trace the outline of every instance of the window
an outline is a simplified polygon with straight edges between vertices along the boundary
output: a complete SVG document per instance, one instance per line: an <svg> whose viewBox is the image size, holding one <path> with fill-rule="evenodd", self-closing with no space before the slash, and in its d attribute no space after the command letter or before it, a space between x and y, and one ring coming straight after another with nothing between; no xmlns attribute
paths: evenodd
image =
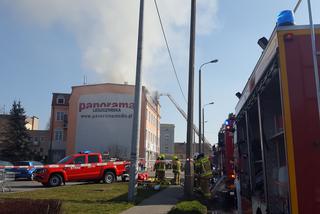
<svg viewBox="0 0 320 214"><path fill-rule="evenodd" d="M85 162L85 156L79 156L75 158L74 157L73 163L76 164L84 164Z"/></svg>
<svg viewBox="0 0 320 214"><path fill-rule="evenodd" d="M65 104L65 100L63 96L58 96L56 101L58 105L59 104Z"/></svg>
<svg viewBox="0 0 320 214"><path fill-rule="evenodd" d="M64 112L57 112L56 116L56 120L59 121L63 121L64 119Z"/></svg>
<svg viewBox="0 0 320 214"><path fill-rule="evenodd" d="M74 156L68 156L64 158L59 161L58 164L62 164L67 162Z"/></svg>
<svg viewBox="0 0 320 214"><path fill-rule="evenodd" d="M59 129L58 129L56 130L55 131L55 137L54 138L56 142L61 142L63 139L63 131Z"/></svg>
<svg viewBox="0 0 320 214"><path fill-rule="evenodd" d="M89 155L88 158L88 163L98 163L99 161L99 156L97 155Z"/></svg>

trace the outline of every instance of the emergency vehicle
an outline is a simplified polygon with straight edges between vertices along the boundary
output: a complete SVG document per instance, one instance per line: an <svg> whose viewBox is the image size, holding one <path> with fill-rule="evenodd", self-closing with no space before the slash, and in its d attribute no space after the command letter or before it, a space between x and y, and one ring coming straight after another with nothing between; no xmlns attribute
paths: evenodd
<svg viewBox="0 0 320 214"><path fill-rule="evenodd" d="M265 39L260 40L264 49L243 91L239 96L239 101L236 107L236 115L235 150L239 160L237 165L240 182L239 211L243 213L299 213L303 214L312 213L320 213L320 185L319 181L320 173L319 163L320 159L320 128L318 102L318 96L315 84L319 81L316 77L313 56L310 25L305 26L289 25L287 26L279 26L275 28L269 40ZM315 26L316 32L317 49L320 50L320 26Z"/></svg>
<svg viewBox="0 0 320 214"><path fill-rule="evenodd" d="M235 132L234 126L235 116L231 113L222 125L219 132L218 137L218 146L214 148L213 154L214 176L214 180L213 184L212 195L216 196L221 197L225 200L227 206L229 207L234 205L235 188L234 183L235 176L234 165L234 130Z"/></svg>
<svg viewBox="0 0 320 214"><path fill-rule="evenodd" d="M100 182L101 180L106 183L112 183L116 181L117 176L126 176L130 163L126 161L111 161L103 162L102 155L99 153L83 152L79 152L81 153L71 155L64 158L54 165L46 165L42 168L38 169L34 172L34 180L41 182L45 186L59 186L63 183L73 181L93 181Z"/></svg>

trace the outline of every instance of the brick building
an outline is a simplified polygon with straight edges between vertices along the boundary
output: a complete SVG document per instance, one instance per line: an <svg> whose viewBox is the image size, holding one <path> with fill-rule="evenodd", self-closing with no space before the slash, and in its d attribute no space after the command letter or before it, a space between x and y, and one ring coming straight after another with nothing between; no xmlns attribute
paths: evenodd
<svg viewBox="0 0 320 214"><path fill-rule="evenodd" d="M73 86L71 94L53 93L51 116L52 119L50 129L52 155L54 162L66 155L85 150L109 153L110 156L126 159L130 159L131 141L134 98L134 86L125 84L116 84L107 83L103 84ZM149 167L149 160L154 160L160 151L160 105L157 99L151 96L147 89L143 86L141 104L141 121L139 151L139 157L147 161Z"/></svg>

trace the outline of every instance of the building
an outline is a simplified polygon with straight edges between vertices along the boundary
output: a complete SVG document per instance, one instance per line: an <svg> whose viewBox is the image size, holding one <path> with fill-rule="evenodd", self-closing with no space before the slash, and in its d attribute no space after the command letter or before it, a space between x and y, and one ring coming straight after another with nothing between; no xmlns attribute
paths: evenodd
<svg viewBox="0 0 320 214"><path fill-rule="evenodd" d="M134 96L134 86L126 84L116 84L107 83L103 84L73 86L71 94L66 94L54 93L52 101L52 118L50 131L52 140L51 144L53 161L56 161L66 155L85 150L107 153L111 156L130 160L132 126L133 118ZM152 97L146 88L142 87L141 112L141 118L139 152L140 159L145 160L150 167L149 160L155 160L160 151L160 106L158 100Z"/></svg>
<svg viewBox="0 0 320 214"><path fill-rule="evenodd" d="M67 141L67 129L68 123L67 119L68 119L69 104L70 94L62 93L53 93L52 99L51 110L50 128L49 132L50 138L49 152L51 161L56 162L62 158L66 155Z"/></svg>
<svg viewBox="0 0 320 214"><path fill-rule="evenodd" d="M174 144L174 149L175 155L177 155L179 159L186 159L186 143L184 142L177 142L175 143ZM211 144L205 143L204 146L204 153L206 156L210 156L214 153L212 153L212 148ZM195 143L191 146L193 146L192 150L194 154L195 153L199 151L198 144L199 143ZM193 157L193 154L192 155Z"/></svg>
<svg viewBox="0 0 320 214"><path fill-rule="evenodd" d="M25 125L28 130L38 130L39 128L39 118L35 116L31 116L33 117L27 117L26 120L26 125Z"/></svg>
<svg viewBox="0 0 320 214"><path fill-rule="evenodd" d="M174 154L174 133L175 125L173 124L160 124L160 152L161 154L172 155Z"/></svg>
<svg viewBox="0 0 320 214"><path fill-rule="evenodd" d="M50 142L50 134L49 130L29 130L28 132L30 136L30 139L32 143L31 149L35 155L35 159L38 160L45 162L48 161L48 154Z"/></svg>

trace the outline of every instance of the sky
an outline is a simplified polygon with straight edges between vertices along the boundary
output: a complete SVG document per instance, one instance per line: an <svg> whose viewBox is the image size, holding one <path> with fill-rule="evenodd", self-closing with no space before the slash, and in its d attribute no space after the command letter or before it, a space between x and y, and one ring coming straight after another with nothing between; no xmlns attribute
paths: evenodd
<svg viewBox="0 0 320 214"><path fill-rule="evenodd" d="M119 83L134 83L135 73L139 2L138 0L94 0L88 1L82 0L0 0L0 113L9 111L14 100L20 100L28 116L39 116L41 129L45 129L48 125L50 115L52 92L71 93L71 86L83 84L83 77L87 76L87 83L92 84L108 82ZM198 125L198 69L201 64L214 59L219 59L218 63L205 65L202 70L202 103L215 102L205 107L205 136L212 144L216 143L219 129L230 112L234 112L237 101L236 92L242 91L262 51L256 41L263 36L269 38L276 24L276 18L280 11L294 8L296 0L277 0L259 1L245 0L239 1L197 0L196 48L195 59L194 123ZM143 83L152 91L163 93L170 93L186 112L187 105L178 87L165 45L153 0L145 0L145 11L143 53ZM184 94L187 97L189 53L190 0L157 0L168 42ZM161 109L161 123L175 123L175 142L182 142L186 140L186 122L167 97L160 97ZM295 24L308 24L308 15L306 1L304 0L295 16ZM314 23L320 23L320 1L312 0Z"/></svg>

